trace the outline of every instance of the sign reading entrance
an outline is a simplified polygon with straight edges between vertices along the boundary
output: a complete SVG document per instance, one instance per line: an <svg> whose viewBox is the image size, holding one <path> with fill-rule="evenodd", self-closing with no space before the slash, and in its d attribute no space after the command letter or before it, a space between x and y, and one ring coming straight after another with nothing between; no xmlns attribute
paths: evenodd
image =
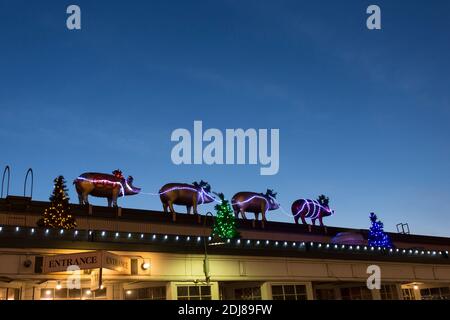
<svg viewBox="0 0 450 320"><path fill-rule="evenodd" d="M93 251L95 252L90 252L74 254L47 256L43 257L43 273L48 273L63 272L67 271L69 266L78 266L81 270L101 268L101 251Z"/></svg>
<svg viewBox="0 0 450 320"><path fill-rule="evenodd" d="M125 274L131 274L131 265L130 258L120 256L104 251L94 251L84 253L48 256L43 257L43 265L42 272L45 273L66 272L69 266L78 266L80 270L105 268Z"/></svg>
<svg viewBox="0 0 450 320"><path fill-rule="evenodd" d="M102 259L102 264L103 268L105 268L126 274L130 274L131 272L131 265L130 258L128 258L113 254L109 252L103 252Z"/></svg>

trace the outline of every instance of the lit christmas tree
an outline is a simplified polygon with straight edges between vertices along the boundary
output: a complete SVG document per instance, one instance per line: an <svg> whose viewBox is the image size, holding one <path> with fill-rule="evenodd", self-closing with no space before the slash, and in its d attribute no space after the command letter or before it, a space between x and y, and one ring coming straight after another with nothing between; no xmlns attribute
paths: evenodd
<svg viewBox="0 0 450 320"><path fill-rule="evenodd" d="M212 234L213 237L218 237L222 240L235 238L240 236L236 228L236 221L235 217L234 212L229 203L224 197L222 193L218 195L221 201L221 204L216 205L215 209L217 213L214 224Z"/></svg>
<svg viewBox="0 0 450 320"><path fill-rule="evenodd" d="M37 223L38 226L47 228L64 229L68 230L70 229L74 229L77 225L75 220L70 213L69 198L67 194L66 182L63 176L58 176L54 181L54 189L52 194L49 199L51 203L49 208L45 209L41 219Z"/></svg>
<svg viewBox="0 0 450 320"><path fill-rule="evenodd" d="M372 224L369 230L368 241L368 245L374 247L393 248L393 245L388 235L384 232L383 228L383 224L381 221L377 221L377 217L375 213L371 213L370 216L371 224Z"/></svg>

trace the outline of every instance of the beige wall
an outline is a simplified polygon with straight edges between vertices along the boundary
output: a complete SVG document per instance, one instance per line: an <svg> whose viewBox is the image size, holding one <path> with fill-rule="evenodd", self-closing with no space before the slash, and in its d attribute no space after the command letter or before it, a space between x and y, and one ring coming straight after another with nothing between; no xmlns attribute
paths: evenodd
<svg viewBox="0 0 450 320"><path fill-rule="evenodd" d="M402 263L379 262L330 260L266 257L211 255L209 259L211 280L216 281L274 281L281 280L310 281L360 281L365 282L368 276L366 272L368 265L375 264L381 267L382 281L417 282L450 282L450 266L442 265ZM103 278L119 280L123 279L151 281L192 281L204 279L203 266L204 255L137 252L125 252L113 251L117 254L138 259L139 271L138 275L119 275L113 271L105 270ZM34 260L34 255L67 254L81 251L67 250L51 250L3 249L0 253L0 277L6 277L15 279L64 278L65 274L48 275L34 274L34 266L27 268L23 267L23 262L28 259ZM144 260L149 261L151 265L150 270L143 270L139 267Z"/></svg>

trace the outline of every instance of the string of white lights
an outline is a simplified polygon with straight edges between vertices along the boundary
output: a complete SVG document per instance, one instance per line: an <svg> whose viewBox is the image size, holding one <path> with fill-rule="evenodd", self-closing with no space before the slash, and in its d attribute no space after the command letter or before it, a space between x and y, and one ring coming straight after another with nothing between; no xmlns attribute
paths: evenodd
<svg viewBox="0 0 450 320"><path fill-rule="evenodd" d="M402 256L421 256L449 258L449 251L426 250L394 248L389 249L385 248L362 245L354 245L336 244L317 242L303 242L275 240L249 239L228 239L222 244L256 248L259 247L263 248L272 247L286 249L291 248L293 249L312 250L336 252L376 254L383 254L387 253L392 255L396 254ZM143 233L117 232L102 230L63 230L34 228L22 227L0 226L0 238L9 229L13 230L13 234L26 233L32 236L36 236L38 232L42 233L46 238L52 235L63 236L70 236L74 238L81 238L81 233L91 236L98 235L101 237L97 240L102 240L106 241L107 238L120 239L125 238L129 240L137 240L154 242L159 241L162 243L174 241L176 243L183 241L187 243L203 243L202 239L207 238L209 242L213 241L212 237L188 235L150 234Z"/></svg>

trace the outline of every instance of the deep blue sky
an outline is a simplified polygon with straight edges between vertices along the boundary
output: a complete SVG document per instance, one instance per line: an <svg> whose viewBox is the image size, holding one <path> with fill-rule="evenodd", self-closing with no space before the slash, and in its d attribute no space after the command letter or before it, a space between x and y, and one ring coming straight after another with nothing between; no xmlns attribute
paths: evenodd
<svg viewBox="0 0 450 320"><path fill-rule="evenodd" d="M361 228L369 227L369 211L375 211L384 223L387 231L395 231L395 223L408 222L413 233L449 236L450 192L450 89L450 1L185 1L44 1L0 0L0 166L12 165L11 194L21 194L26 169L32 167L36 175L34 198L46 201L51 191L53 178L61 173L68 180L72 202L77 200L71 181L81 173L88 171L110 172L119 167L147 192L155 192L167 181L189 182L202 179L209 181L214 189L230 197L236 192L245 190L264 191L269 187L277 191L282 205L288 212L294 199L326 193L337 215L324 220L327 225ZM174 166L170 160L171 132L177 128L192 128L194 120L203 120L205 128L281 128L280 174L269 177L259 176L259 166ZM121 206L151 209L161 209L158 197L139 195L119 200ZM77 3L82 8L82 30L75 32L66 30L66 6ZM382 10L382 31L367 31L365 10L369 4L378 4ZM294 221L278 211L267 214L269 220ZM104 198L90 201L104 205Z"/></svg>

